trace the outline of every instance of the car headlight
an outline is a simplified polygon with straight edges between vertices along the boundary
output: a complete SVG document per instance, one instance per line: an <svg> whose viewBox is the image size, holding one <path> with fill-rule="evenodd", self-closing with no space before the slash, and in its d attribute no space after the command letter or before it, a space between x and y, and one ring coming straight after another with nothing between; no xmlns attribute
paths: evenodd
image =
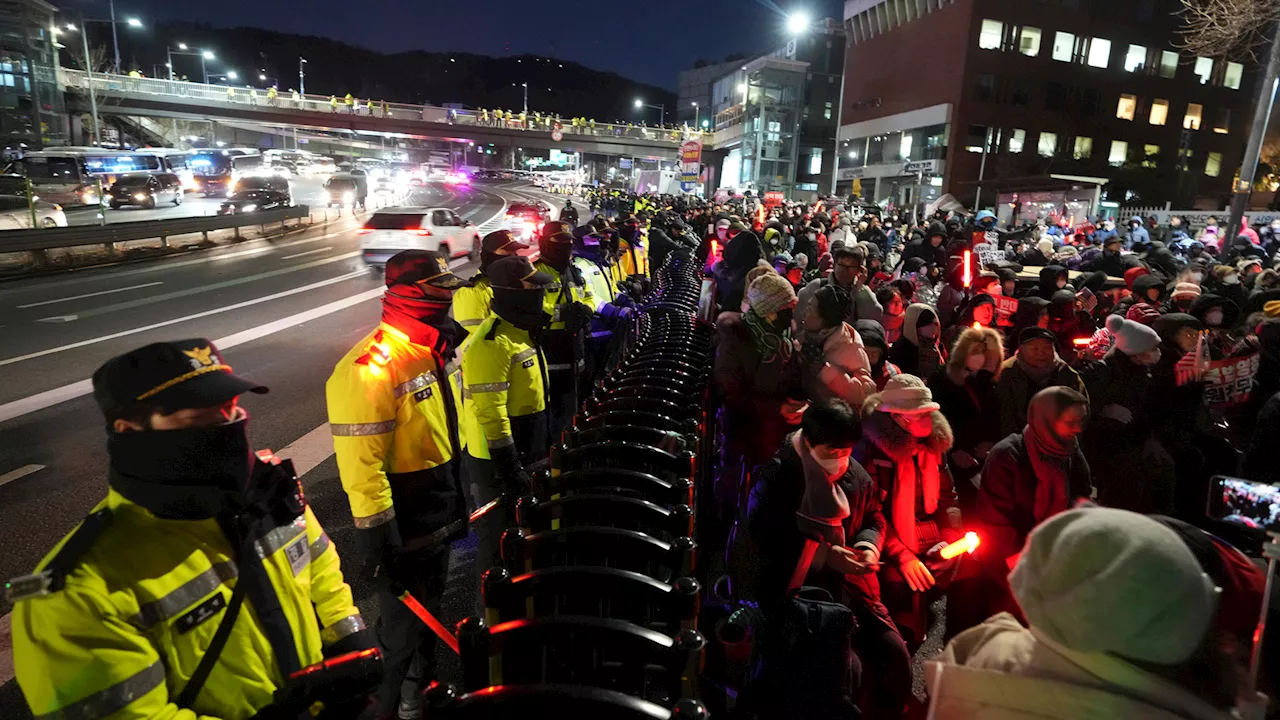
<svg viewBox="0 0 1280 720"><path fill-rule="evenodd" d="M354 201L355 195L352 191L348 191L343 193L342 198L344 202L350 202Z"/></svg>
<svg viewBox="0 0 1280 720"><path fill-rule="evenodd" d="M138 200L146 200L149 196L145 193L140 193L134 193L134 198Z"/></svg>
<svg viewBox="0 0 1280 720"><path fill-rule="evenodd" d="M86 204L93 204L97 202L97 198L96 193L89 191L83 192L83 202Z"/></svg>
<svg viewBox="0 0 1280 720"><path fill-rule="evenodd" d="M246 204L241 207L241 212L249 212L257 210L257 204Z"/></svg>

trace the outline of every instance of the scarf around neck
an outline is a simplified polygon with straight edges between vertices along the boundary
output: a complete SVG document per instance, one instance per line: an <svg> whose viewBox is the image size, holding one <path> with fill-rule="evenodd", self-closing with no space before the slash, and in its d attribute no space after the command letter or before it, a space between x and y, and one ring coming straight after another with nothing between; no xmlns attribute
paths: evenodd
<svg viewBox="0 0 1280 720"><path fill-rule="evenodd" d="M899 538L908 549L917 554L928 548L920 549L916 527L917 487L920 488L921 509L924 515L931 516L937 511L940 493L940 470L942 455L930 445L929 438L915 438L897 424L888 410L877 410L864 427L873 443L892 460L895 474L893 487L890 491L888 521ZM934 412L934 423L938 422L939 413Z"/></svg>
<svg viewBox="0 0 1280 720"><path fill-rule="evenodd" d="M1068 476L1070 461L1077 447L1077 439L1065 440L1053 431L1053 422L1076 402L1064 387L1054 386L1040 391L1031 400L1028 412L1028 422L1023 431L1024 440L1036 480L1034 515L1037 523L1059 512L1066 511L1068 504Z"/></svg>
<svg viewBox="0 0 1280 720"><path fill-rule="evenodd" d="M842 474L834 478L829 477L826 472L814 459L803 441L803 431L797 431L790 436L791 445L801 461L804 479L804 493L796 513L798 527L806 537L816 537L833 545L845 545L844 519L851 515L848 499L838 481Z"/></svg>
<svg viewBox="0 0 1280 720"><path fill-rule="evenodd" d="M781 360L785 362L790 356L792 351L790 324L780 330L774 327L774 324L759 315L753 309L749 309L741 315L751 335L753 346L761 363L766 364Z"/></svg>
<svg viewBox="0 0 1280 720"><path fill-rule="evenodd" d="M1024 360L1019 352L1015 357L1015 363L1028 377L1035 386L1042 388L1046 386L1057 368L1057 358L1045 368L1037 368L1031 365Z"/></svg>
<svg viewBox="0 0 1280 720"><path fill-rule="evenodd" d="M443 357L450 358L456 345L460 326L448 315L451 305L448 299L415 298L393 292L388 288L383 297L382 320L403 333L416 345L432 348Z"/></svg>

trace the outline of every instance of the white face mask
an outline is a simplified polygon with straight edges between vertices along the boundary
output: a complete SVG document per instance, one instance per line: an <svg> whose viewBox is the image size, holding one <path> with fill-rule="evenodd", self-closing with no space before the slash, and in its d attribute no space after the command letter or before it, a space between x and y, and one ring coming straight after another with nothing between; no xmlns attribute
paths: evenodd
<svg viewBox="0 0 1280 720"><path fill-rule="evenodd" d="M716 231L717 236L722 242L727 241L727 236L728 228L717 228Z"/></svg>
<svg viewBox="0 0 1280 720"><path fill-rule="evenodd" d="M1223 323L1224 316L1223 310L1215 308L1208 311L1205 315L1205 323L1210 326L1219 326Z"/></svg>
<svg viewBox="0 0 1280 720"><path fill-rule="evenodd" d="M849 457L823 458L813 456L813 459L818 466L822 468L827 477L832 478L842 476L848 468L849 462Z"/></svg>
<svg viewBox="0 0 1280 720"><path fill-rule="evenodd" d="M1223 283L1227 285L1235 285L1239 284L1240 280L1238 275L1234 274L1229 274L1223 277Z"/></svg>

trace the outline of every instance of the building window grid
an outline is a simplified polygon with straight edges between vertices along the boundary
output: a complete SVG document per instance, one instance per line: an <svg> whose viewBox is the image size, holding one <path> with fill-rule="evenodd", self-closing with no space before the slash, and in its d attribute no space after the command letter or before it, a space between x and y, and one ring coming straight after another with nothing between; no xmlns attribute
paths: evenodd
<svg viewBox="0 0 1280 720"><path fill-rule="evenodd" d="M1195 103L1189 103L1186 111L1184 115L1183 128L1191 130L1199 130L1201 126L1203 115L1203 105Z"/></svg>
<svg viewBox="0 0 1280 720"><path fill-rule="evenodd" d="M1158 98L1153 100L1148 119L1150 125L1163 126L1167 123L1169 104L1167 100Z"/></svg>
<svg viewBox="0 0 1280 720"><path fill-rule="evenodd" d="M941 9L947 5L954 4L955 0L885 0L848 21L851 27L850 38L854 45L880 35L886 34L894 28L918 19L925 15Z"/></svg>

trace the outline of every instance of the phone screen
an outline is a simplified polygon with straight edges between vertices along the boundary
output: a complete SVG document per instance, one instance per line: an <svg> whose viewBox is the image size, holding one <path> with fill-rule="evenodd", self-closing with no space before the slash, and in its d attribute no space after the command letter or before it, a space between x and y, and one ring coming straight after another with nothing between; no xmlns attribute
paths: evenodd
<svg viewBox="0 0 1280 720"><path fill-rule="evenodd" d="M1251 528L1280 531L1280 487L1227 476L1214 476L1211 480L1208 515Z"/></svg>

